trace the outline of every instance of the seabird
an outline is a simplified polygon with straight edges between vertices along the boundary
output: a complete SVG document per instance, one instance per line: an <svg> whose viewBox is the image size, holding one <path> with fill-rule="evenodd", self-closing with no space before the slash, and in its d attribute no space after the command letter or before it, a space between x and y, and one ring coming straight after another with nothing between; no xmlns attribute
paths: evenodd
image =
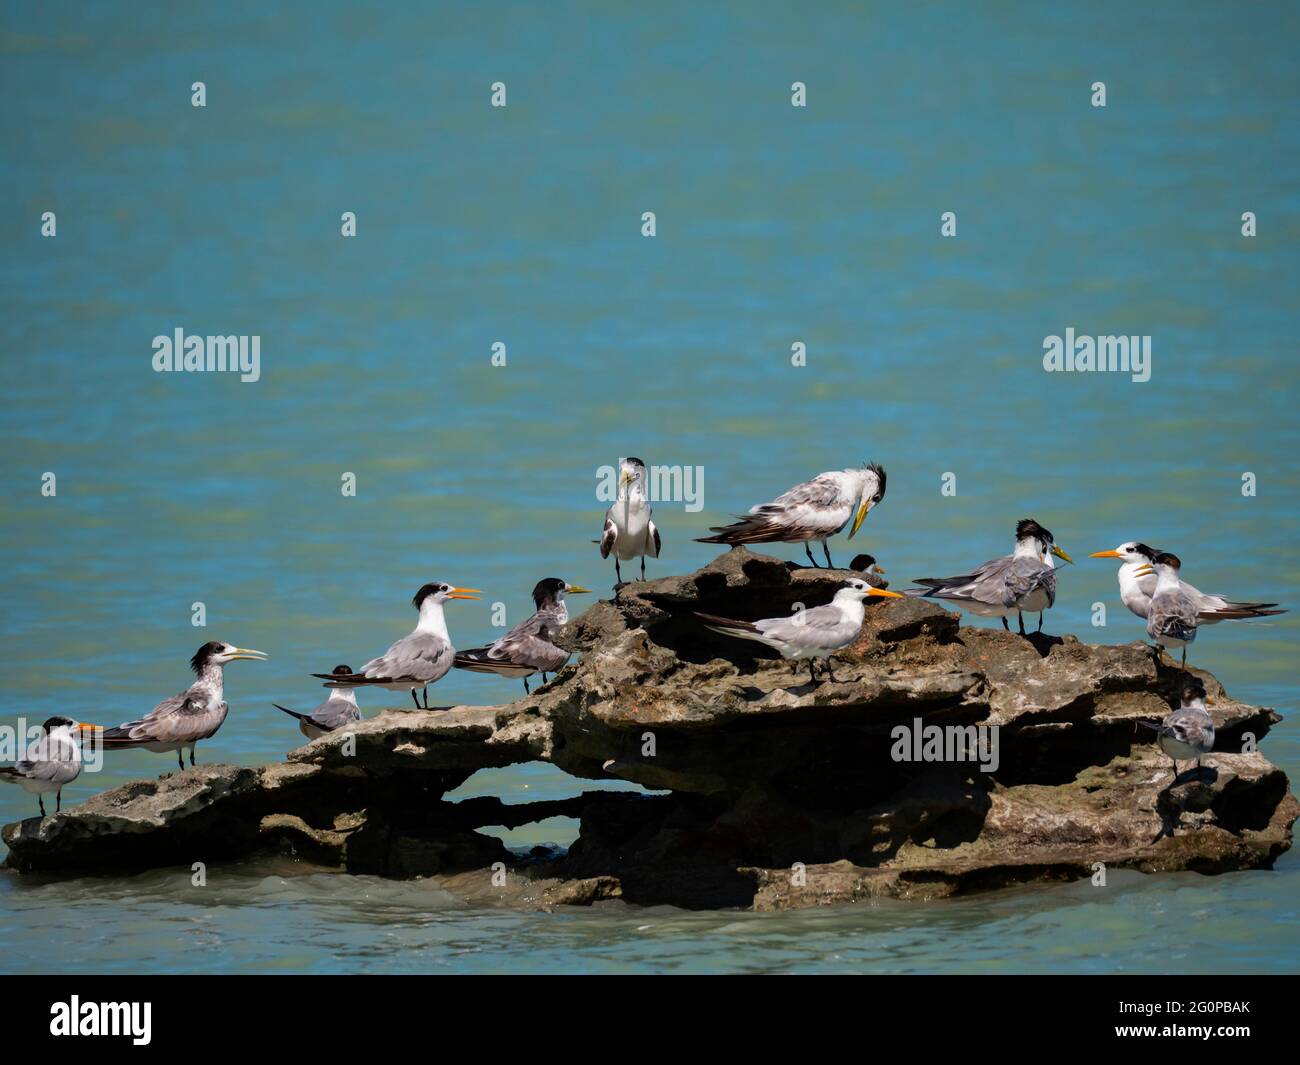
<svg viewBox="0 0 1300 1065"><path fill-rule="evenodd" d="M827 658L826 668L829 679L835 681L830 655L852 644L860 633L865 614L864 601L869 597L904 598L900 594L874 587L862 579L852 578L837 590L831 604L798 611L792 615L747 622L696 612L696 616L710 629L723 634L764 644L778 651L783 658L796 662L808 659L810 677L815 683L814 658Z"/></svg>
<svg viewBox="0 0 1300 1065"><path fill-rule="evenodd" d="M1196 639L1198 623L1197 606L1181 585L1179 575L1181 560L1169 552L1162 552L1136 571L1139 577L1152 573L1156 575L1156 583L1147 618L1147 633L1156 646L1157 652L1170 647L1182 647L1182 667L1186 668L1186 647Z"/></svg>
<svg viewBox="0 0 1300 1065"><path fill-rule="evenodd" d="M1174 780L1178 778L1178 760L1183 759L1195 759L1199 774L1201 757L1213 751L1215 736L1215 726L1206 708L1206 692L1202 681L1195 679L1183 688L1181 705L1164 718L1159 726L1142 723L1156 729L1159 747L1173 759Z"/></svg>
<svg viewBox="0 0 1300 1065"><path fill-rule="evenodd" d="M309 713L299 713L278 704L271 705L298 720L299 729L307 739L312 740L348 724L360 721L361 717L353 688L349 686L341 686L332 689L328 697ZM350 677L353 671L348 665L339 665L331 672L333 677Z"/></svg>
<svg viewBox="0 0 1300 1065"><path fill-rule="evenodd" d="M875 587L882 588L888 588L889 581L880 576L886 572L885 567L878 564L874 556L864 553L854 557L849 565L850 570L863 574L863 578Z"/></svg>
<svg viewBox="0 0 1300 1065"><path fill-rule="evenodd" d="M61 809L61 788L78 777L82 769L80 738L74 732L102 732L100 726L78 722L64 715L53 715L42 724L42 734L28 749L25 756L12 766L0 767L0 780L19 785L27 792L37 794L41 817L47 815L43 803L43 795L52 792L56 794L56 813Z"/></svg>
<svg viewBox="0 0 1300 1065"><path fill-rule="evenodd" d="M312 674L327 682L326 687L341 688L376 686L396 691L409 690L417 709L428 709L427 686L439 680L451 669L455 655L443 611L445 601L460 599L476 600L478 589L459 588L440 581L422 585L411 601L419 612L417 626L411 633L394 643L384 654L365 663L358 674ZM415 694L418 689L424 689L424 706Z"/></svg>
<svg viewBox="0 0 1300 1065"><path fill-rule="evenodd" d="M1056 580L1053 557L1072 562L1068 554L1056 544L1052 533L1032 519L1022 519L1016 526L1014 553L988 561L969 574L945 578L921 578L914 582L924 588L908 589L906 594L915 597L929 597L951 601L969 612L986 617L1001 617L1004 628L1009 630L1008 616L1013 612L1018 615L1020 634L1025 635L1023 612L1039 612L1038 632L1042 627L1042 612L1054 604Z"/></svg>
<svg viewBox="0 0 1300 1065"><path fill-rule="evenodd" d="M697 542L735 545L773 542L804 543L807 556L814 567L819 567L809 547L812 541L821 543L828 568L834 568L826 541L852 521L849 539L857 532L870 509L882 501L886 488L886 473L882 466L871 462L862 468L823 472L811 480L795 486L772 501L752 507L748 513L729 526L712 527L715 536L697 538Z"/></svg>
<svg viewBox="0 0 1300 1065"><path fill-rule="evenodd" d="M198 679L187 689L163 701L143 717L102 731L104 748L142 747L158 754L176 750L180 767L184 768L184 749L189 748L191 765L195 764L195 743L215 735L229 713L223 690L223 666L234 660L262 661L267 657L263 652L242 648L212 640L200 647L191 660L191 667Z"/></svg>
<svg viewBox="0 0 1300 1065"><path fill-rule="evenodd" d="M1132 613L1143 619L1148 617L1157 579L1153 572L1138 576L1139 569L1153 561L1159 551L1137 541L1129 541L1112 550L1091 553L1092 558L1116 558L1122 561L1117 574L1122 600ZM1219 621L1270 616L1286 613L1286 609L1274 609L1277 603L1244 602L1232 600L1224 596L1201 592L1188 582L1181 581L1182 589L1196 605L1199 623L1216 625Z"/></svg>
<svg viewBox="0 0 1300 1065"><path fill-rule="evenodd" d="M628 560L641 556L641 579L645 579L645 556L660 557L661 537L651 517L647 488L647 468L640 458L630 457L621 461L617 500L607 511L602 536L598 542L602 558L608 558L612 552L615 558L617 588L622 586L620 560Z"/></svg>
<svg viewBox="0 0 1300 1065"><path fill-rule="evenodd" d="M570 620L564 596L590 592L586 587L570 584L558 578L547 578L537 583L532 593L537 612L511 629L493 644L457 653L454 660L457 667L473 671L522 678L526 693L530 692L527 677L541 672L544 684L547 674L557 672L570 657L570 652L557 647L553 641L556 634Z"/></svg>

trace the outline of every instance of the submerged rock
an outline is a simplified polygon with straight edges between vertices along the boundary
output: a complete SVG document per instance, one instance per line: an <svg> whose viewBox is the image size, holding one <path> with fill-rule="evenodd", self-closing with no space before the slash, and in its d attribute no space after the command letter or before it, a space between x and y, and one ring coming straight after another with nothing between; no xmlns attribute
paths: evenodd
<svg viewBox="0 0 1300 1065"><path fill-rule="evenodd" d="M1283 774L1250 748L1280 719L1273 711L1238 703L1202 670L1217 731L1217 751L1174 781L1171 764L1136 722L1163 717L1186 674L1142 645L1094 646L1063 637L961 627L958 616L927 600L874 600L858 641L835 659L835 679L818 679L766 655L764 647L703 630L693 611L752 619L828 602L847 572L800 568L739 548L691 575L629 584L570 623L560 640L580 657L532 695L503 706L388 712L292 751L286 763L255 769L208 765L122 786L59 814L4 827L9 868L53 872L141 868L280 851L313 863L393 877L433 876L468 899L531 907L608 901L770 909L845 902L871 897L929 898L1026 882L1090 877L1099 866L1213 872L1269 866L1288 846L1299 807ZM449 802L443 797L479 769L544 760L581 779L631 781L666 794L596 791L565 800L509 805L492 798ZM582 833L567 853L517 856L478 828L515 826L555 816L577 817Z"/></svg>

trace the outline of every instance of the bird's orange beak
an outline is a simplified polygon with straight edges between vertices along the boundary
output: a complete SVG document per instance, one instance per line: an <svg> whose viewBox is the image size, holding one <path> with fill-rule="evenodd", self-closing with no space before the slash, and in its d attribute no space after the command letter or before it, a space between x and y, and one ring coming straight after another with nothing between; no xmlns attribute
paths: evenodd
<svg viewBox="0 0 1300 1065"><path fill-rule="evenodd" d="M885 597L892 598L907 598L901 594L889 590L872 587L868 591L869 596Z"/></svg>
<svg viewBox="0 0 1300 1065"><path fill-rule="evenodd" d="M448 596L448 599L459 599L476 600L480 598L480 594L467 594L470 593L481 593L481 590L469 588L453 588L451 592Z"/></svg>
<svg viewBox="0 0 1300 1065"><path fill-rule="evenodd" d="M1116 550L1107 550L1093 553L1088 557L1097 558L1118 558L1122 557Z"/></svg>

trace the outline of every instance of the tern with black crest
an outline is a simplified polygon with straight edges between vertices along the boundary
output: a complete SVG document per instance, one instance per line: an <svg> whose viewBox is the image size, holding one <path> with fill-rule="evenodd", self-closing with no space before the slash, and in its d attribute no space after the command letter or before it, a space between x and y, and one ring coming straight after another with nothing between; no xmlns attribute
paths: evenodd
<svg viewBox="0 0 1300 1065"><path fill-rule="evenodd" d="M444 614L443 604L451 600L478 600L478 589L458 588L445 582L431 582L422 586L411 600L418 612L417 626L411 633L396 642L383 654L365 663L359 672L343 675L334 673L313 675L327 682L326 686L333 688L378 687L396 691L409 691L417 709L428 709L428 686L441 679L451 670L455 655ZM423 689L424 697L423 707L416 693Z"/></svg>
<svg viewBox="0 0 1300 1065"><path fill-rule="evenodd" d="M37 795L40 814L46 816L43 795L53 793L56 797L56 813L61 809L61 789L79 776L82 769L81 744L82 734L102 731L99 726L79 722L65 715L54 715L43 723L40 736L13 766L0 767L0 781L16 784L29 793Z"/></svg>
<svg viewBox="0 0 1300 1065"><path fill-rule="evenodd" d="M530 693L527 677L540 673L545 684L547 673L557 672L567 661L571 653L555 645L554 637L570 618L565 600L567 594L588 593L590 589L568 583L558 578L548 578L538 582L532 592L536 612L490 645L456 653L455 667L472 671L522 678L526 693Z"/></svg>
<svg viewBox="0 0 1300 1065"><path fill-rule="evenodd" d="M216 733L226 718L229 709L224 694L224 666L235 660L264 661L267 656L262 652L238 647L218 641L211 641L199 648L189 663L197 680L185 690L161 702L143 717L102 731L102 741L105 749L140 747L156 753L177 752L180 768L184 769L184 752L188 747L191 765L195 764L195 745Z"/></svg>
<svg viewBox="0 0 1300 1065"><path fill-rule="evenodd" d="M301 733L310 741L348 724L359 722L361 718L353 686L340 686L332 688L327 698L309 713L296 712L278 704L271 705L297 720ZM351 676L353 672L349 666L342 664L334 668L331 678L345 678Z"/></svg>
<svg viewBox="0 0 1300 1065"><path fill-rule="evenodd" d="M614 554L616 570L616 588L623 585L620 562L641 557L641 579L645 580L645 556L658 558L661 550L660 534L651 518L647 480L647 467L640 458L630 457L621 461L616 501L607 510L601 538L598 542L602 559Z"/></svg>
<svg viewBox="0 0 1300 1065"><path fill-rule="evenodd" d="M1158 727L1142 722L1157 732L1157 741L1160 747L1173 761L1174 780L1178 778L1178 761L1194 759L1199 773L1201 757L1213 751L1215 739L1215 725L1206 707L1206 691L1202 681L1195 679L1183 688L1180 706L1166 716Z"/></svg>
<svg viewBox="0 0 1300 1065"><path fill-rule="evenodd" d="M870 510L884 499L887 476L883 467L873 462L861 468L825 472L806 482L796 485L770 502L756 505L731 525L712 528L713 536L697 538L697 542L724 544L732 546L771 542L803 543L810 563L818 568L810 544L820 541L827 566L834 569L827 541L852 521L849 538L855 535Z"/></svg>
<svg viewBox="0 0 1300 1065"><path fill-rule="evenodd" d="M1009 630L1008 616L1012 613L1018 614L1020 635L1025 635L1023 612L1039 612L1038 632L1042 627L1042 612L1055 603L1056 578L1053 557L1068 562L1074 561L1055 542L1053 534L1033 519L1022 519L1016 527L1013 553L986 562L967 574L944 578L924 578L914 581L923 588L907 589L908 596L934 598L952 602L963 609L980 616L1001 618L1004 628Z"/></svg>
<svg viewBox="0 0 1300 1065"><path fill-rule="evenodd" d="M853 577L837 590L831 604L797 611L789 616L763 619L752 622L732 619L696 612L696 616L708 628L722 634L763 644L777 651L784 658L793 662L808 659L810 679L815 683L814 658L825 658L828 677L835 682L830 656L853 643L860 633L865 615L865 600L870 597L903 598L900 594L874 587L865 580Z"/></svg>
<svg viewBox="0 0 1300 1065"><path fill-rule="evenodd" d="M1182 667L1186 668L1186 647L1196 639L1198 627L1198 614L1197 605L1182 586L1180 579L1181 560L1171 553L1161 552L1136 571L1139 577L1154 573L1156 582L1147 617L1147 633L1156 646L1157 653L1168 648L1182 647Z"/></svg>

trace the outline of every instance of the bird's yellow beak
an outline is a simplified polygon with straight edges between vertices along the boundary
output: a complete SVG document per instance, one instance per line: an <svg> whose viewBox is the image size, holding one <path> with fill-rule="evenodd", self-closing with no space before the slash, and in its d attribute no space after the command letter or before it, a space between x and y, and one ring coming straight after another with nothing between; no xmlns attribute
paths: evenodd
<svg viewBox="0 0 1300 1065"><path fill-rule="evenodd" d="M1068 563L1073 564L1073 559L1060 547L1054 544L1052 547L1051 552L1055 557L1059 558Z"/></svg>
<svg viewBox="0 0 1300 1065"><path fill-rule="evenodd" d="M1138 568L1135 572L1135 575L1141 576L1150 574L1154 572L1153 566L1149 563L1147 563Z"/></svg>
<svg viewBox="0 0 1300 1065"><path fill-rule="evenodd" d="M234 653L230 656L232 660L241 659L256 661L263 661L267 659L266 653L252 649L236 648Z"/></svg>
<svg viewBox="0 0 1300 1065"><path fill-rule="evenodd" d="M567 593L573 594L590 593L591 589L585 587L573 585L567 585Z"/></svg>
<svg viewBox="0 0 1300 1065"><path fill-rule="evenodd" d="M882 573L886 572L886 568L877 563L875 568L877 572Z"/></svg>
<svg viewBox="0 0 1300 1065"><path fill-rule="evenodd" d="M103 732L103 726L82 722L77 725L78 730L82 732Z"/></svg>
<svg viewBox="0 0 1300 1065"><path fill-rule="evenodd" d="M855 516L854 521L849 536L850 540L854 536L861 526L873 504L870 499L865 499L861 503Z"/></svg>
<svg viewBox="0 0 1300 1065"><path fill-rule="evenodd" d="M907 598L899 593L879 588L871 587L868 592L868 596L884 597L891 598Z"/></svg>
<svg viewBox="0 0 1300 1065"><path fill-rule="evenodd" d="M1088 557L1095 558L1118 558L1122 557L1118 551L1112 549L1093 553Z"/></svg>
<svg viewBox="0 0 1300 1065"><path fill-rule="evenodd" d="M466 594L469 593L479 593L481 590L469 588L453 588L448 595L448 599L459 599L476 600L481 597L477 594Z"/></svg>

